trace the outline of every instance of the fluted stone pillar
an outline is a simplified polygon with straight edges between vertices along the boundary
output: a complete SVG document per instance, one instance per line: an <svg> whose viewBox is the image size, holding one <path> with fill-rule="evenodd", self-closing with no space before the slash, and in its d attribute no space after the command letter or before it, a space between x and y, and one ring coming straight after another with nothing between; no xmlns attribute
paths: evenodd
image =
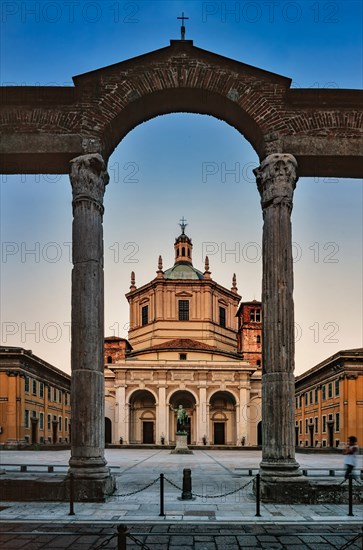
<svg viewBox="0 0 363 550"><path fill-rule="evenodd" d="M72 427L70 470L78 480L76 486L82 488L84 499L98 500L100 495L109 493L112 489L110 472L104 456L105 436L103 352L104 340L104 290L103 267L103 231L102 224L104 191L109 178L103 158L98 154L86 154L72 160L70 177L73 191L73 238L72 251L73 260L72 283L72 322L71 365L72 369L71 392Z"/></svg>
<svg viewBox="0 0 363 550"><path fill-rule="evenodd" d="M293 195L297 179L297 161L291 154L269 154L254 171L261 198L264 223L263 227L262 324L263 343L262 404L262 460L260 465L262 478L299 476L298 464L295 459L294 414L295 403L294 394L294 315L293 292L293 269L291 231L291 213L293 205Z"/></svg>

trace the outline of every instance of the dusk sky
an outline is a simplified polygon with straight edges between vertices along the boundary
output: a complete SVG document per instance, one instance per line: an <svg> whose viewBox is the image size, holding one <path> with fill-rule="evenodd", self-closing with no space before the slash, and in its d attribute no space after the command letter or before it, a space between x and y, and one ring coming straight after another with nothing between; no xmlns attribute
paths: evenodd
<svg viewBox="0 0 363 550"><path fill-rule="evenodd" d="M247 1L235 2L163 1L119 2L115 0L89 1L1 1L1 85L73 86L71 77L168 46L170 39L180 39L180 22L177 18L183 11L187 17L185 37L201 48L291 78L293 88L362 88L362 1ZM235 272L239 292L244 300L261 299L261 253L262 219L260 200L252 170L259 164L256 152L241 134L224 122L205 115L175 114L154 118L132 130L118 146L109 160L110 181L105 194L104 236L105 242L105 334L127 337L128 305L124 295L129 291L131 270L136 272L136 286L141 286L155 277L159 253L163 258L164 270L173 265L173 239L180 233L179 220L183 215L188 221L186 232L193 240L193 265L204 272L204 257L208 253L212 278L229 289ZM71 226L72 222L71 186L67 175L5 175L1 181L1 345L24 347L62 370L70 373ZM362 347L362 180L327 178L299 178L294 197L293 221L296 341L296 375L301 373L340 350Z"/></svg>

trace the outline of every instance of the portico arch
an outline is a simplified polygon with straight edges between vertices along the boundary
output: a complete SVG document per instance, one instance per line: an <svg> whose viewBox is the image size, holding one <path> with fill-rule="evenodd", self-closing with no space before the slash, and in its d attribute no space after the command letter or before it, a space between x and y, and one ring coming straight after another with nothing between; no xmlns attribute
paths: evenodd
<svg viewBox="0 0 363 550"><path fill-rule="evenodd" d="M129 398L129 441L134 444L147 443L155 443L155 430L156 408L156 401L152 392L148 390L135 390Z"/></svg>
<svg viewBox="0 0 363 550"><path fill-rule="evenodd" d="M217 445L235 445L237 441L236 402L234 395L230 391L217 391L212 394L209 401L209 412L210 416L209 425L209 431L212 444Z"/></svg>
<svg viewBox="0 0 363 550"><path fill-rule="evenodd" d="M196 410L197 400L193 392L186 390L178 390L170 395L169 400L170 405L173 410L170 409L169 414L169 438L171 443L175 443L175 435L180 426L178 426L177 414L175 411L181 404L187 412L189 417L186 429L188 436L187 440L188 444L195 444L196 440L196 433L197 425Z"/></svg>

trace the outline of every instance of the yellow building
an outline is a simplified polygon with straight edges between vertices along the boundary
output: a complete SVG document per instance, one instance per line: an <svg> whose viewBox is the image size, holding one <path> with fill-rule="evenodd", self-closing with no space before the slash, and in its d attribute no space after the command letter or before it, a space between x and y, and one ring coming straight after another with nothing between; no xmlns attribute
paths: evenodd
<svg viewBox="0 0 363 550"><path fill-rule="evenodd" d="M28 444L66 444L70 442L70 421L71 417L70 398L70 376L42 360L31 352L20 347L1 346L0 351L0 445L13 446Z"/></svg>
<svg viewBox="0 0 363 550"><path fill-rule="evenodd" d="M213 281L207 257L203 273L195 268L192 261L192 241L185 233L185 224L182 220L182 232L174 242L175 262L171 268L164 270L160 256L155 279L137 289L134 274L132 272L130 290L127 295L130 311L130 327L128 340L111 337L105 339L106 435L106 442L135 444L150 443L174 444L178 426L175 409L181 404L189 412L188 439L189 444L238 445L256 445L260 443L261 431L261 362L253 364L243 358L242 351L238 349L238 325L237 312L241 297L237 292L235 274L230 290ZM255 305L260 309L260 302Z"/></svg>
<svg viewBox="0 0 363 550"><path fill-rule="evenodd" d="M358 438L358 444L363 445L363 348L340 351L296 378L295 385L296 406L295 419L296 445L310 447L340 447L345 445L349 436L354 435Z"/></svg>

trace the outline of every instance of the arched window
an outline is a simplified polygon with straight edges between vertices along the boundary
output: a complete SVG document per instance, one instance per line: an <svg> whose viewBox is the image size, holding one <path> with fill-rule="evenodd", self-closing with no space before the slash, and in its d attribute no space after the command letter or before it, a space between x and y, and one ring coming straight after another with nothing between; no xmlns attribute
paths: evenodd
<svg viewBox="0 0 363 550"><path fill-rule="evenodd" d="M257 335L256 340L257 343L261 343L261 339L260 335Z"/></svg>
<svg viewBox="0 0 363 550"><path fill-rule="evenodd" d="M185 256L185 247L182 247L182 256Z"/></svg>
<svg viewBox="0 0 363 550"><path fill-rule="evenodd" d="M108 364L112 364L112 356L108 356L107 358L107 362Z"/></svg>

